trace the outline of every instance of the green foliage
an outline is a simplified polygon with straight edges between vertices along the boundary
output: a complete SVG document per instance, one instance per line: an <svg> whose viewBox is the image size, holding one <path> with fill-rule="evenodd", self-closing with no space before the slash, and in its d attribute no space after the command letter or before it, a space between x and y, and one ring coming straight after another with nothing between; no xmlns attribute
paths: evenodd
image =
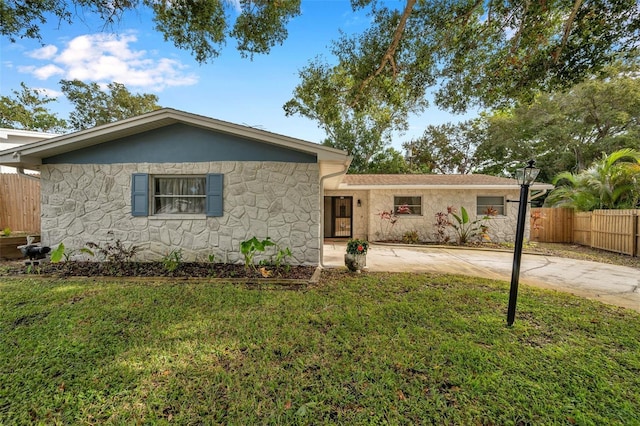
<svg viewBox="0 0 640 426"><path fill-rule="evenodd" d="M13 90L13 96L8 96L4 95L0 96L0 127L16 129L50 132L58 132L67 129L67 124L65 120L58 118L57 114L50 112L46 105L57 102L57 98L52 98L48 96L41 90L28 88L24 83L20 83L21 91Z"/></svg>
<svg viewBox="0 0 640 426"><path fill-rule="evenodd" d="M7 237L11 235L12 231L10 227L5 227L2 232L3 234L3 236L7 236Z"/></svg>
<svg viewBox="0 0 640 426"><path fill-rule="evenodd" d="M255 266L254 259L256 254L265 252L266 248L272 246L277 245L271 241L270 237L265 237L267 238L261 241L254 237L248 240L241 242L240 246L240 250L243 256L244 256L245 266L247 269L251 268L255 270Z"/></svg>
<svg viewBox="0 0 640 426"><path fill-rule="evenodd" d="M614 66L607 69L607 74L601 79L594 78L574 86L569 90L537 95L532 103L520 105L510 109L495 111L486 117L486 138L476 152L483 173L513 175L516 168L521 167L522 159L535 158L540 171L537 181L550 182L558 174L565 171L579 173L601 157L602 152L611 152L626 148L640 150L640 122L637 118L640 114L640 80L636 78L637 67Z"/></svg>
<svg viewBox="0 0 640 426"><path fill-rule="evenodd" d="M282 248L278 247L277 253L276 253L274 261L274 266L277 268L284 267L286 271L290 270L291 266L289 259L292 257L292 253L289 247Z"/></svg>
<svg viewBox="0 0 640 426"><path fill-rule="evenodd" d="M420 242L420 238L417 231L413 230L411 231L407 231L403 234L402 241L407 244L417 244Z"/></svg>
<svg viewBox="0 0 640 426"><path fill-rule="evenodd" d="M141 0L131 0L111 3L98 0L75 0L67 2L54 1L48 2L31 2L26 6L14 1L3 2L0 7L0 19L3 24L0 28L0 34L7 37L13 42L20 38L34 38L40 40L41 36L39 26L50 20L59 21L60 25L72 25L77 19L86 22L94 21L87 16L97 17L99 22L93 30L98 31L124 21L129 12L135 12L132 16L140 16L141 10L150 9L152 13L143 12L144 16L152 16L156 30L163 34L165 40L170 41L177 47L191 52L198 62L205 62L218 56L227 39L233 36L238 42L237 49L245 56L251 56L255 53L268 53L271 47L284 41L287 35L286 24L300 13L300 0L289 0L248 2L243 1L240 11L237 4L223 0L172 2ZM232 15L236 21L231 25Z"/></svg>
<svg viewBox="0 0 640 426"><path fill-rule="evenodd" d="M346 253L354 255L366 255L369 247L369 242L365 240L361 239L350 239L347 243L346 249Z"/></svg>
<svg viewBox="0 0 640 426"><path fill-rule="evenodd" d="M461 207L459 214L452 206L448 206L446 216L443 211L436 213L437 223L441 223L443 215L447 220L446 226L450 227L454 232L456 236L456 240L458 244L466 244L466 243L478 240L489 240L488 227L485 222L492 218L487 215L472 220L465 207ZM453 221L449 218L453 217Z"/></svg>
<svg viewBox="0 0 640 426"><path fill-rule="evenodd" d="M366 96L359 96L358 83L349 72L354 72L345 65L332 66L318 59L308 64L300 73L301 83L294 89L294 97L283 106L287 115L300 115L316 121L329 137L322 143L329 146L347 151L353 158L350 168L351 173L370 173L377 167L373 157L383 156L391 167L401 167L393 150L385 150L395 130L402 131L407 129L407 115L419 111L426 105L424 98L408 93L404 86L385 83L368 92ZM333 51L340 56L337 46Z"/></svg>
<svg viewBox="0 0 640 426"><path fill-rule="evenodd" d="M411 151L413 156L412 163L417 168L440 174L466 174L473 173L479 164L475 154L477 149L482 143L486 136L484 120L480 119L474 119L455 124L449 123L441 125L429 125L424 132L423 136L403 144L404 148Z"/></svg>
<svg viewBox="0 0 640 426"><path fill-rule="evenodd" d="M553 181L556 187L545 200L545 204L549 206L561 206L573 208L579 211L591 211L597 209L617 209L636 208L640 199L640 151L624 149L613 152L609 155L603 154L601 159L595 162L587 169L577 174L566 172L558 174Z"/></svg>
<svg viewBox="0 0 640 426"><path fill-rule="evenodd" d="M51 251L50 258L51 263L59 263L64 260L66 262L70 261L71 256L82 253L90 256L94 256L94 252L88 248L83 248L75 250L70 250L61 242L56 248Z"/></svg>
<svg viewBox="0 0 640 426"><path fill-rule="evenodd" d="M215 285L182 281L149 283L117 280L43 280L36 276L21 279L7 278L0 280L0 306L4 307L0 320L0 372L0 388L3 396L2 423L11 424L96 424L333 424L356 425L387 424L529 424L632 425L637 423L640 381L636 368L640 363L640 314L560 292L522 287L519 294L519 315L514 327L505 327L504 316L508 298L508 283L468 277L424 274L350 274L324 270L321 284L303 291L258 291L253 287L223 283Z"/></svg>
<svg viewBox="0 0 640 426"><path fill-rule="evenodd" d="M14 97L0 96L0 127L57 132L63 132L69 130L80 130L140 115L161 108L157 105L158 97L152 94L132 94L124 85L114 82L107 85L107 89L103 90L97 83L88 84L77 80L60 80L61 90L74 107L68 120L59 119L55 113L51 113L46 105L53 102L57 102L57 98L52 98L37 89L31 89L21 82L22 92L13 91Z"/></svg>
<svg viewBox="0 0 640 426"><path fill-rule="evenodd" d="M373 155L370 161L362 171L362 173L379 174L406 174L411 172L417 170L417 165L412 167L412 164L406 161L402 153L392 148L388 148L383 151ZM348 172L353 173L351 169L351 166Z"/></svg>
<svg viewBox="0 0 640 426"><path fill-rule="evenodd" d="M65 257L65 247L64 243L61 242L56 248L51 251L50 257L50 261L53 263L58 263L62 261L63 257Z"/></svg>
<svg viewBox="0 0 640 426"><path fill-rule="evenodd" d="M166 271L171 273L175 271L179 268L183 261L183 253L182 249L174 249L164 256L161 261Z"/></svg>
<svg viewBox="0 0 640 426"><path fill-rule="evenodd" d="M89 249L94 249L105 261L120 264L132 261L141 247L133 245L127 249L119 238L114 243L107 243L103 246L97 243L89 242L86 244Z"/></svg>
<svg viewBox="0 0 640 426"><path fill-rule="evenodd" d="M96 82L88 84L78 80L60 80L61 89L69 101L74 105L74 109L70 114L69 121L72 129L81 130L140 115L161 108L157 105L158 97L152 94L133 94L122 84L114 82L107 85L107 90L103 90Z"/></svg>

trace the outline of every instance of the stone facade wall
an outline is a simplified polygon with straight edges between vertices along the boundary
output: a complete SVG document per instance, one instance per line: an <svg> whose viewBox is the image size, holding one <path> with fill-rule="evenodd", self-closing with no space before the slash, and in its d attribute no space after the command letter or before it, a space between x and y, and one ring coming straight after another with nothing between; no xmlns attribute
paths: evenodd
<svg viewBox="0 0 640 426"><path fill-rule="evenodd" d="M41 170L42 198L42 240L45 245L56 246L62 242L71 250L81 248L88 242L103 244L120 239L126 245L135 245L141 248L137 260L159 260L173 249L182 249L184 260L205 259L214 253L216 261L235 263L244 261L240 251L240 243L255 236L259 239L269 237L282 248L290 248L293 255L292 264L318 265L320 260L320 195L318 164L263 162L208 162L202 163L152 164L67 164L43 165ZM175 215L136 217L131 216L131 173L148 173L152 175L188 175L214 173L224 173L224 213L222 217Z"/></svg>
<svg viewBox="0 0 640 426"><path fill-rule="evenodd" d="M369 198L368 237L371 241L382 240L401 240L404 233L408 231L416 231L422 241L436 242L435 213L442 211L446 212L448 206L452 206L459 211L461 206L465 207L472 221L476 219L477 196L504 196L506 200L519 200L519 186L511 190L462 190L458 189L446 190L420 190L416 189L406 190L371 190ZM486 222L489 227L489 235L492 242L513 242L515 238L515 232L517 220L518 203L505 203L505 216L496 216ZM388 221L381 220L379 213L383 211L389 211L393 209L394 196L422 196L422 215L400 215L395 225L390 226ZM528 238L529 228L528 220L525 231L525 237ZM453 239L455 234L450 234Z"/></svg>

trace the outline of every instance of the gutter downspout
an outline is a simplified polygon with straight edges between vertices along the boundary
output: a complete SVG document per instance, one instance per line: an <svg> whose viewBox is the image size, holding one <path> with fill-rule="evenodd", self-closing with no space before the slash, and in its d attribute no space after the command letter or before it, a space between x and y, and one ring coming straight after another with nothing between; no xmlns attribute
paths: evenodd
<svg viewBox="0 0 640 426"><path fill-rule="evenodd" d="M24 167L16 167L17 173L22 176L31 179L36 180L40 180L39 176L35 176L26 174L24 170ZM13 158L19 162L21 159L21 151L17 151L12 154Z"/></svg>
<svg viewBox="0 0 640 426"><path fill-rule="evenodd" d="M320 252L320 267L325 268L324 261L324 248L323 250L324 242L325 212L324 209L324 180L335 177L345 174L346 173L352 160L350 156L343 165L344 166L343 170L327 175L323 176L320 180L320 204L321 222L320 220L321 228L321 232L320 239L321 237Z"/></svg>

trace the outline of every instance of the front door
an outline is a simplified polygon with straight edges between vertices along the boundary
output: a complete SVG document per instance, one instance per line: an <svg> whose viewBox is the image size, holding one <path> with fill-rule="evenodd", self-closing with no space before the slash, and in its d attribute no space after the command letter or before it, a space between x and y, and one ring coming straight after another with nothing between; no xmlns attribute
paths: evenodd
<svg viewBox="0 0 640 426"><path fill-rule="evenodd" d="M335 238L342 237L348 238L352 237L352 212L353 198L345 196L339 196L335 197L331 197L332 210L331 219L331 237Z"/></svg>

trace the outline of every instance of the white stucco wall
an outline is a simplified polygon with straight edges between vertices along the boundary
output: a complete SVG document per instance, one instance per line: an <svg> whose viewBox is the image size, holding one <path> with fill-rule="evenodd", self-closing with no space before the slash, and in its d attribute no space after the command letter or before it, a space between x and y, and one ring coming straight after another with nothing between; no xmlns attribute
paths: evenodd
<svg viewBox="0 0 640 426"><path fill-rule="evenodd" d="M334 197L341 196L352 197L353 201L353 206L352 210L353 218L353 223L352 234L353 238L359 238L366 239L367 235L369 204L369 191L353 191L325 190L324 195L328 197ZM325 228L329 227L328 221L331 217L331 212L325 210ZM358 200L360 200L360 206L356 205Z"/></svg>
<svg viewBox="0 0 640 426"><path fill-rule="evenodd" d="M244 261L240 251L240 243L255 236L259 239L269 237L282 248L290 247L294 258L292 264L319 265L320 247L320 217L319 170L317 164L278 163L274 162L208 162L204 163L83 165L43 165L41 170L42 196L42 211L41 238L44 244L54 246L62 242L71 250L82 248L88 241L102 244L119 239L129 245L133 244L140 247L139 260L158 260L174 249L182 248L185 260L206 259L209 254L214 254L217 260L234 263ZM135 217L131 215L131 173L188 175L214 173L224 173L224 213L222 217L189 216Z"/></svg>
<svg viewBox="0 0 640 426"><path fill-rule="evenodd" d="M512 190L479 190L475 189L429 190L412 189L408 190L389 190L375 189L370 191L369 199L368 238L373 241L390 239L401 240L404 233L408 231L416 231L422 241L437 241L435 225L436 220L435 213L442 211L446 212L448 206L453 206L459 213L461 206L465 207L472 220L476 220L477 196L504 196L506 200L518 200L519 194L519 187ZM515 238L515 231L517 219L518 203L505 203L505 216L496 216L485 222L489 227L489 235L492 242L512 242ZM388 221L381 220L379 213L383 211L391 211L393 207L394 196L422 196L422 215L399 215L398 221L392 226L388 226ZM528 236L528 220L525 235ZM450 234L454 240L454 234Z"/></svg>

